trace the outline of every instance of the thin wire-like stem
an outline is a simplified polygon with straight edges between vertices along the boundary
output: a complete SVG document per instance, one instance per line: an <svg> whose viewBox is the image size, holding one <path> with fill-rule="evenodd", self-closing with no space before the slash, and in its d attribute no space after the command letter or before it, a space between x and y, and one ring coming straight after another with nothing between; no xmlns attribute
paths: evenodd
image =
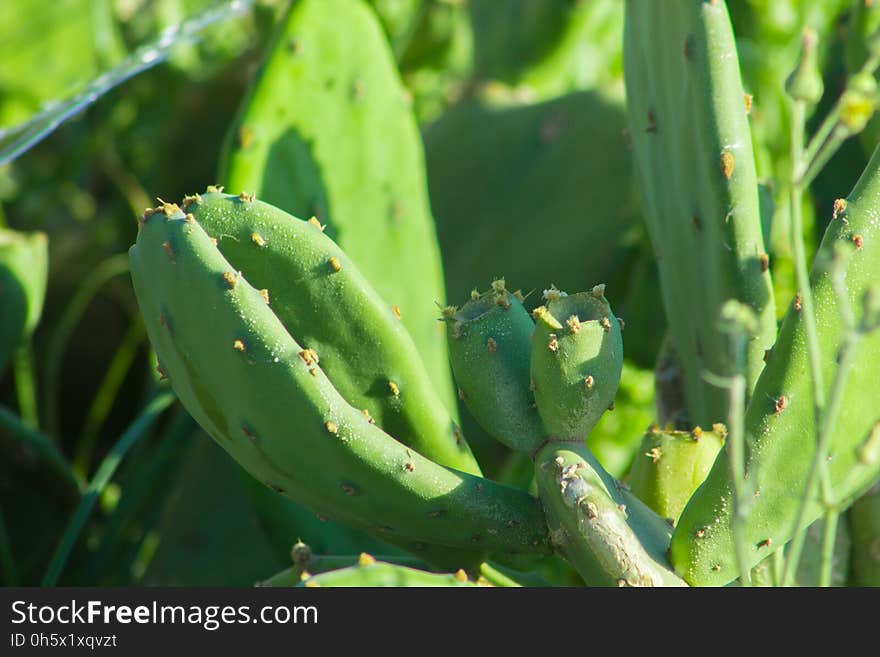
<svg viewBox="0 0 880 657"><path fill-rule="evenodd" d="M731 469L733 476L733 534L736 559L742 586L751 586L750 570L748 559L748 550L745 535L745 521L747 516L745 466L744 414L746 383L744 375L736 375L731 381L729 392L728 439Z"/></svg>
<svg viewBox="0 0 880 657"><path fill-rule="evenodd" d="M839 516L837 509L832 509L825 514L824 521L823 543L822 544L820 568L819 586L824 587L830 587L832 578L834 550Z"/></svg>
<svg viewBox="0 0 880 657"><path fill-rule="evenodd" d="M13 368L17 400L19 413L24 423L33 428L39 428L38 406L36 394L37 387L35 378L33 350L31 341L28 337L24 342L13 354Z"/></svg>
<svg viewBox="0 0 880 657"><path fill-rule="evenodd" d="M0 506L0 566L3 576L1 581L4 586L17 586L19 582L18 579L18 573L9 535L7 530L4 516L2 506Z"/></svg>
<svg viewBox="0 0 880 657"><path fill-rule="evenodd" d="M140 439L159 416L175 399L174 393L166 392L156 396L120 437L97 469L94 477L90 482L83 497L75 510L53 555L42 581L42 586L47 587L55 586L74 547L99 497L115 473L117 468L129 450Z"/></svg>
<svg viewBox="0 0 880 657"><path fill-rule="evenodd" d="M746 381L745 376L741 373L731 377L721 377L709 372L703 372L703 378L713 386L728 389L728 409L726 446L728 453L732 484L732 534L734 546L734 554L742 586L751 586L751 573L749 563L747 541L745 535L745 523L748 513L748 486L745 475L745 452L744 419ZM742 344L742 336L738 335L734 337L734 344Z"/></svg>
<svg viewBox="0 0 880 657"><path fill-rule="evenodd" d="M825 404L823 376L821 368L821 358L811 290L803 241L802 210L802 188L794 173L790 190L790 236L798 290L801 306L800 316L802 321L809 367L809 373L812 386L814 426L819 428ZM803 534L808 500L812 493L812 483L815 477L816 458L810 468L805 494L797 513L792 541L783 571L782 586L792 581L799 561L804 538ZM791 106L791 158L793 169L797 172L803 157L803 148L805 117L805 102L793 99Z"/></svg>
<svg viewBox="0 0 880 657"><path fill-rule="evenodd" d="M47 347L46 355L43 392L43 410L45 418L45 430L52 436L58 435L60 425L59 412L59 389L62 363L68 344L79 321L92 300L104 284L111 279L128 271L128 256L124 253L111 256L103 261L82 281L73 297L66 307Z"/></svg>
<svg viewBox="0 0 880 657"><path fill-rule="evenodd" d="M845 141L852 133L841 124L843 95L834 105L812 137L799 159L793 161L794 173L792 180L803 189L808 187L810 183ZM872 55L864 62L856 76L873 75L880 65L880 57ZM797 143L802 144L803 139Z"/></svg>
<svg viewBox="0 0 880 657"><path fill-rule="evenodd" d="M815 454L810 465L804 495L799 506L796 518L795 527L789 555L784 572L782 585L787 585L791 582L800 557L804 537L803 533L806 527L806 519L810 501L814 496L818 477L827 478L827 459L831 437L841 409L848 375L855 360L856 346L862 335L856 330L848 330L845 335L839 354L839 362L832 383L830 395L820 421ZM823 502L834 505L831 498L830 481L826 479L823 492ZM825 473L820 473L825 468Z"/></svg>
<svg viewBox="0 0 880 657"><path fill-rule="evenodd" d="M132 320L121 342L117 347L88 411L82 432L77 442L77 447L72 469L83 478L87 478L99 431L109 413L128 372L137 354L138 348L145 336L145 330L140 317L136 316Z"/></svg>

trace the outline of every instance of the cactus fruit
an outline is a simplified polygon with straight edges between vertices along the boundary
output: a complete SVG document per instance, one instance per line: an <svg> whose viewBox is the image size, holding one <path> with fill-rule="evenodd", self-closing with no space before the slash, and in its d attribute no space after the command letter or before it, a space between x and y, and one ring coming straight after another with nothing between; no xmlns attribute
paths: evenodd
<svg viewBox="0 0 880 657"><path fill-rule="evenodd" d="M530 387L530 340L535 324L521 303L521 295L509 293L503 279L496 279L486 293L476 294L460 309L449 307L443 311L453 372L460 396L481 426L496 439L515 450L532 454L544 439L544 431Z"/></svg>
<svg viewBox="0 0 880 657"><path fill-rule="evenodd" d="M311 351L294 340L259 290L231 265L196 219L171 203L145 215L130 254L132 277L149 335L163 369L186 409L245 469L271 487L325 515L375 535L406 541L414 552L427 542L455 548L544 553L547 549L546 529L538 502L524 492L438 465L390 437L340 395ZM330 259L317 264L317 276L334 277Z"/></svg>
<svg viewBox="0 0 880 657"><path fill-rule="evenodd" d="M269 307L331 380L346 402L364 411L382 429L426 457L444 465L477 475L479 468L423 366L417 349L396 311L383 300L342 250L314 223L304 222L266 203L214 192L192 197L186 208L213 239L235 272L241 272L255 288L267 291Z"/></svg>
<svg viewBox="0 0 880 657"><path fill-rule="evenodd" d="M693 493L706 478L726 438L726 429L720 423L708 432L697 426L691 431L664 431L654 428L645 434L629 474L628 483L634 494L662 517L670 519L674 525Z"/></svg>
<svg viewBox="0 0 880 657"><path fill-rule="evenodd" d="M849 515L852 542L851 563L851 583L858 586L868 586L875 587L880 586L880 484L877 484L866 494L854 503L850 510Z"/></svg>
<svg viewBox="0 0 880 657"><path fill-rule="evenodd" d="M665 556L671 530L670 526L608 475L582 444L551 441L535 457L536 478L551 532L551 540L557 548L572 564L590 586L684 586L684 582L673 573Z"/></svg>
<svg viewBox="0 0 880 657"><path fill-rule="evenodd" d="M12 354L35 329L42 313L48 275L48 244L46 235L40 232L27 234L0 228L0 376Z"/></svg>
<svg viewBox="0 0 880 657"><path fill-rule="evenodd" d="M759 317L760 331L747 345L746 366L749 391L763 368L763 355L775 338L775 308L763 241L755 166L734 38L724 2L629 0L626 7L624 58L629 123L645 215L657 258L667 319L684 371L685 392L691 422L707 426L727 419L727 391L707 386L701 375L706 370L727 377L736 370L726 336L715 327L720 307L730 297L750 306Z"/></svg>
<svg viewBox="0 0 880 657"><path fill-rule="evenodd" d="M791 305L746 412L745 431L751 442L745 465L748 484L755 497L750 501L745 530L751 566L789 541L816 445L817 428L814 419L806 351L801 306L796 300ZM880 358L880 330L866 331L857 344L850 371L842 373L843 399L860 412L841 412L830 436L828 466L830 482L836 499L849 500L868 489L880 473L880 422L876 402L876 364ZM708 477L685 508L671 541L672 561L679 573L693 585L725 584L736 577L731 520L731 487L728 459L723 451ZM880 150L876 151L850 195L837 204L838 210L825 233L817 258L829 256L838 244L850 252L844 271L848 300L862 325L877 321L871 304L876 295L877 265L880 260L880 231L875 214L880 201ZM845 336L838 301L826 267L814 265L811 280L825 386L830 387ZM817 519L823 510L819 498L808 499L806 521Z"/></svg>
<svg viewBox="0 0 880 657"><path fill-rule="evenodd" d="M533 311L536 321L532 340L531 371L537 408L551 439L568 441L583 440L606 410L612 406L619 382L623 363L623 352L621 322L614 315L604 294L605 285L597 285L590 291L570 295L555 289L545 291L546 306L540 306Z"/></svg>
<svg viewBox="0 0 880 657"><path fill-rule="evenodd" d="M400 308L403 325L409 331L435 387L449 409L456 409L444 338L434 319L434 302L444 298L441 261L427 195L421 140L383 32L372 10L360 0L305 0L294 3L281 25L259 75L230 133L219 178L231 189L246 190L281 209L301 217L315 216L390 305Z"/></svg>

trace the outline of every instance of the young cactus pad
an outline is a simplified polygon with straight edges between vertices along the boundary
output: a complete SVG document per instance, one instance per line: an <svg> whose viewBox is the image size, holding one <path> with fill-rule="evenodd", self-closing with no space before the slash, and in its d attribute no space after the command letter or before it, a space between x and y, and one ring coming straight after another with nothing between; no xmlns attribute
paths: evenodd
<svg viewBox="0 0 880 657"><path fill-rule="evenodd" d="M583 440L603 414L612 405L619 382L623 363L622 324L614 315L604 294L604 285L596 285L592 291L568 295L554 288L545 292L546 305L538 307L533 313L536 323L532 339L531 372L538 411L552 440Z"/></svg>
<svg viewBox="0 0 880 657"><path fill-rule="evenodd" d="M759 331L748 343L746 361L748 388L750 392L763 366L764 351L773 345L776 327L773 296L761 226L757 178L735 42L725 3L688 0L627 0L624 39L624 59L629 123L645 216L658 264L666 314L675 349L681 360L690 422L706 426L727 420L727 391L705 384L704 370L726 377L736 373L727 336L717 328L719 309L731 297L753 308L759 319Z"/></svg>
<svg viewBox="0 0 880 657"><path fill-rule="evenodd" d="M530 342L534 324L518 296L507 291L504 279L498 279L484 294L476 294L460 309L450 307L444 310L451 363L459 394L475 418L485 430L501 442L514 449L531 455L544 439L543 425L534 404L534 397L530 389Z"/></svg>
<svg viewBox="0 0 880 657"><path fill-rule="evenodd" d="M780 333L746 411L745 428L750 447L745 464L750 501L744 528L750 567L789 541L805 488L817 441L801 304L795 298L781 326ZM822 263L837 247L850 251L843 270L847 300L864 332L852 356L851 369L842 372L843 407L830 433L828 463L829 480L836 499L847 500L867 490L880 473L880 410L877 403L877 365L880 360L880 330L869 330L878 320L877 282L880 263L880 227L875 210L880 206L880 150L876 151L850 195L836 204L839 209L825 233L816 261ZM671 544L671 559L677 570L692 585L724 585L737 577L732 530L732 488L728 455L722 451L708 477L689 502L677 524ZM828 270L821 264L812 268L811 279L824 384L829 390L839 366L837 359L845 339L839 304ZM805 522L812 522L820 516L823 508L817 495L808 500Z"/></svg>
<svg viewBox="0 0 880 657"><path fill-rule="evenodd" d="M265 484L322 514L378 536L412 540L412 550L424 542L460 548L542 553L548 550L545 523L537 501L525 492L438 465L390 437L342 398L315 358L293 338L257 289L227 261L195 218L169 203L145 216L130 254L132 279L147 330L163 370L186 409L212 437L248 471ZM324 262L323 275L334 276L335 268Z"/></svg>
<svg viewBox="0 0 880 657"><path fill-rule="evenodd" d="M633 493L649 506L653 511L675 523L688 500L707 476L725 440L726 431L723 425L717 425L712 431L705 431L698 427L691 431L662 431L654 428L646 433L637 452L629 475L628 482Z"/></svg>
<svg viewBox="0 0 880 657"><path fill-rule="evenodd" d="M188 198L185 207L214 240L225 259L257 289L265 290L270 307L289 331L321 367L348 404L365 411L382 429L432 461L473 474L481 472L458 428L426 372L418 350L394 307L383 300L347 255L315 224L297 219L278 208L245 195L236 196L213 192Z"/></svg>

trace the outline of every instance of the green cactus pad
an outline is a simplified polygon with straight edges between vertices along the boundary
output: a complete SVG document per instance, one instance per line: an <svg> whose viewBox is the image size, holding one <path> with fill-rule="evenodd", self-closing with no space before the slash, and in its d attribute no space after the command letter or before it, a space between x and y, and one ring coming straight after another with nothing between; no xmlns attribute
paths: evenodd
<svg viewBox="0 0 880 657"><path fill-rule="evenodd" d="M665 555L672 528L605 472L586 447L579 443L550 442L540 451L535 459L536 479L550 527L552 542L577 570L589 586L684 586L684 582L672 572Z"/></svg>
<svg viewBox="0 0 880 657"><path fill-rule="evenodd" d="M208 193L188 198L185 207L216 242L223 256L255 287L266 291L271 309L300 344L314 352L316 361L348 403L367 412L377 425L403 443L438 463L477 475L481 471L424 367L418 350L403 323L398 309L387 304L342 250L316 225L296 218L268 204L247 197Z"/></svg>
<svg viewBox="0 0 880 657"><path fill-rule="evenodd" d="M0 229L0 373L1 375L11 355L34 330L42 313L48 274L48 244L46 235L42 233L22 233L7 229Z"/></svg>
<svg viewBox="0 0 880 657"><path fill-rule="evenodd" d="M449 308L444 310L451 363L459 394L475 418L486 431L512 449L532 454L544 439L544 430L530 390L530 341L534 323L518 297L506 290L504 279L493 281L490 290L471 299L461 309Z"/></svg>
<svg viewBox="0 0 880 657"><path fill-rule="evenodd" d="M521 491L439 466L390 437L342 398L310 352L292 338L259 291L231 266L192 215L186 215L176 206L168 204L144 220L130 254L133 283L149 335L163 369L185 407L210 435L256 478L275 489L331 518L377 535L467 549L493 549L516 552L546 552L546 530L538 501ZM324 275L334 276L333 267L323 267Z"/></svg>
<svg viewBox="0 0 880 657"><path fill-rule="evenodd" d="M540 306L533 313L536 323L532 339L531 373L537 407L551 440L583 440L605 411L612 405L619 382L623 363L622 325L614 315L604 294L604 285L597 285L592 291L569 295L554 289L545 292L546 306Z"/></svg>
<svg viewBox="0 0 880 657"><path fill-rule="evenodd" d="M789 541L815 449L817 436L800 304L793 301L746 412L745 429L750 448L745 465L747 484L753 493L745 526L750 567ZM880 473L880 410L877 406L877 364L880 360L880 331L876 330L860 338L852 367L844 380L844 406L830 437L828 472L835 497L846 501L868 489ZM707 479L687 505L676 528L671 545L673 565L693 585L723 585L737 577L732 536L732 489L727 455L721 453ZM850 245L851 253L844 272L850 304L861 322L866 292L877 283L880 258L880 228L876 210L880 205L880 150L876 152L849 196L837 203L838 211L825 233L817 259L829 255L837 244ZM813 267L811 278L824 384L830 389L843 339L842 323L828 272L822 267ZM818 498L808 502L806 522L815 521L823 510Z"/></svg>
<svg viewBox="0 0 880 657"><path fill-rule="evenodd" d="M376 561L367 555L361 555L359 564L310 576L304 573L303 578L297 586L308 587L447 587L478 586L475 582L469 580L462 570L455 574L432 573L405 566Z"/></svg>
<svg viewBox="0 0 880 657"><path fill-rule="evenodd" d="M704 431L697 426L692 432L651 430L645 434L630 471L628 482L633 492L655 512L675 523L688 500L707 476L725 440L726 431L722 425L717 425L714 431Z"/></svg>
<svg viewBox="0 0 880 657"><path fill-rule="evenodd" d="M825 522L824 518L820 518L807 529L800 560L794 576L793 585L799 587L816 587L820 584ZM837 524L832 559L829 586L844 586L848 583L851 555L851 540L850 529L842 516ZM775 556L769 556L759 563L751 570L751 585L764 587L779 586L779 579L781 575L775 563Z"/></svg>
<svg viewBox="0 0 880 657"><path fill-rule="evenodd" d="M389 304L401 308L403 325L408 329L436 388L449 409L456 408L443 331L435 320L435 303L445 299L441 261L428 199L421 139L382 29L373 11L360 0L305 0L294 3L280 28L259 75L231 130L219 178L229 189L244 190L292 214L304 218L315 216Z"/></svg>
<svg viewBox="0 0 880 657"><path fill-rule="evenodd" d="M773 344L776 328L773 295L763 240L755 165L735 41L724 2L631 0L626 3L624 58L629 122L644 211L658 263L667 321L684 369L685 391L691 423L707 426L727 419L727 391L707 385L701 375L707 370L726 377L736 371L727 336L716 327L721 305L731 297L751 307L759 317L759 333L747 345L747 378L750 391L763 367L763 353Z"/></svg>

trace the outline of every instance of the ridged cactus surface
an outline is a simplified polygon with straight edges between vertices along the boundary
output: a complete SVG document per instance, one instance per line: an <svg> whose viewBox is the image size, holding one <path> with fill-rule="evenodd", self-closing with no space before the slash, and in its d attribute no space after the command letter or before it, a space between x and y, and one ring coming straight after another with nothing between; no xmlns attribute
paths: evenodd
<svg viewBox="0 0 880 657"><path fill-rule="evenodd" d="M726 336L717 328L720 307L729 297L751 306L759 318L759 331L748 343L746 361L748 388L753 386L763 366L764 353L775 339L775 309L761 225L758 190L745 98L736 53L736 45L724 2L629 0L626 6L624 57L629 131L635 154L643 208L659 268L665 310L675 348L681 360L690 422L706 426L727 420L727 392L707 385L701 374L706 369L722 377L737 371Z"/></svg>

